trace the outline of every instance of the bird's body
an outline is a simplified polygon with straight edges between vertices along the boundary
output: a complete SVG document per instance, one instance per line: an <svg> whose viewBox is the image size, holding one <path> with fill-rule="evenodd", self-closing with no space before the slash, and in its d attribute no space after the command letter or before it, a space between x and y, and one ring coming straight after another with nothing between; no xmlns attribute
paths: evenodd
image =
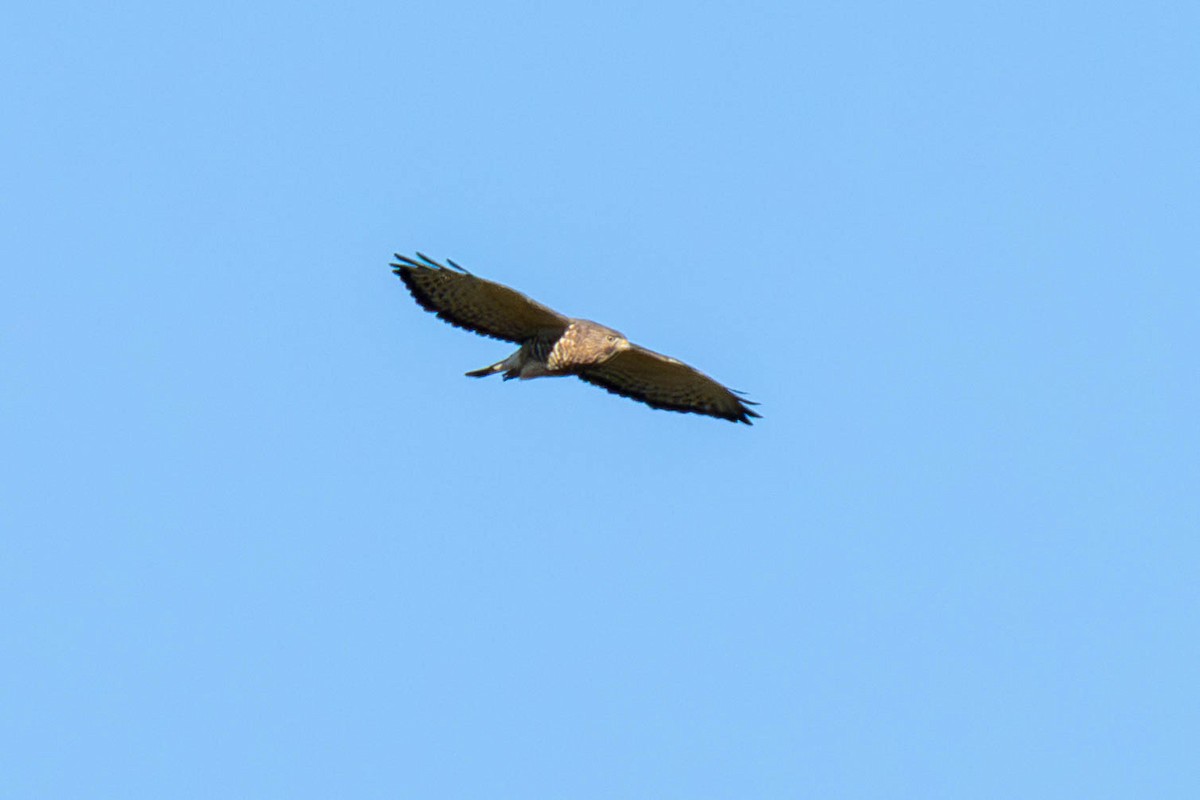
<svg viewBox="0 0 1200 800"><path fill-rule="evenodd" d="M503 361L465 374L474 378L503 373L505 380L574 375L585 381L660 409L697 413L750 424L750 417L761 416L746 406L750 403L704 374L679 361L632 344L623 334L596 322L566 317L510 288L475 276L450 261L451 270L418 253L419 261L397 254L393 267L419 304L448 322L486 336L519 343L519 349Z"/></svg>
<svg viewBox="0 0 1200 800"><path fill-rule="evenodd" d="M617 352L631 346L627 339L620 333L597 323L586 320L572 319L560 334L539 334L524 342L517 351L504 360L484 369L465 373L472 377L483 377L503 371L505 380L516 378L524 379L576 375L584 368L597 365L608 359Z"/></svg>

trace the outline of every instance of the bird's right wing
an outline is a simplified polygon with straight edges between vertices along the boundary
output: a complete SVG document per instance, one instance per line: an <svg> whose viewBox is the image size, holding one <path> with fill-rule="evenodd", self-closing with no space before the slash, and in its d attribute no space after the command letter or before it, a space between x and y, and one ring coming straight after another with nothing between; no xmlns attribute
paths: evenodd
<svg viewBox="0 0 1200 800"><path fill-rule="evenodd" d="M450 260L451 270L418 252L419 261L396 253L397 262L391 265L419 305L451 324L483 335L520 344L540 333L561 334L570 324L569 318L506 286L474 276Z"/></svg>
<svg viewBox="0 0 1200 800"><path fill-rule="evenodd" d="M640 401L654 408L707 415L750 425L751 418L761 416L747 406L757 404L743 398L718 382L683 362L633 344L629 349L621 351L607 360L580 370L577 377L611 392Z"/></svg>

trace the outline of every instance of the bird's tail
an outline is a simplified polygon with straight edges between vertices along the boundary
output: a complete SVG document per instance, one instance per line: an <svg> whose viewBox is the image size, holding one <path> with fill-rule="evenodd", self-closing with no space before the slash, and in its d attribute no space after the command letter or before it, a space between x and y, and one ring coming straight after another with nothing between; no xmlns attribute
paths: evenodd
<svg viewBox="0 0 1200 800"><path fill-rule="evenodd" d="M521 376L521 370L524 365L524 346L503 361L498 361L491 366L466 373L468 378L486 378L499 372L504 372L504 380L511 380Z"/></svg>
<svg viewBox="0 0 1200 800"><path fill-rule="evenodd" d="M466 376L476 378L486 377L493 374L503 371L506 367L505 361L501 361L487 367L465 373Z"/></svg>
<svg viewBox="0 0 1200 800"><path fill-rule="evenodd" d="M505 372L504 379L509 380L519 376L524 362L524 346L507 358L501 361L484 368L465 373L466 376L478 378L501 372Z"/></svg>

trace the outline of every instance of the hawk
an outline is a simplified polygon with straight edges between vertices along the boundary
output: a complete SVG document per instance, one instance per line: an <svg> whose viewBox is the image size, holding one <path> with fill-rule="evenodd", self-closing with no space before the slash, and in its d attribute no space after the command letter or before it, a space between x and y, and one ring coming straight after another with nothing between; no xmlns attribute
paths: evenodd
<svg viewBox="0 0 1200 800"><path fill-rule="evenodd" d="M417 252L417 260L397 253L391 266L420 306L451 324L482 335L521 345L516 352L491 366L465 373L472 378L503 373L504 380L573 375L587 382L658 409L701 414L750 425L760 415L747 406L756 405L685 363L631 343L623 334L592 321L567 317L504 285L479 278L447 258L448 268Z"/></svg>

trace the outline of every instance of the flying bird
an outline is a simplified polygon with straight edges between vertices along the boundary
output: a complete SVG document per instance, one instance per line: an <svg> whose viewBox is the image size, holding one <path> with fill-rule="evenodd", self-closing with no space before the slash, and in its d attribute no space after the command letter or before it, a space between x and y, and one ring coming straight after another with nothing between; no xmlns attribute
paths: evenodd
<svg viewBox="0 0 1200 800"><path fill-rule="evenodd" d="M565 316L504 285L479 278L447 258L448 268L417 252L417 260L396 253L392 271L399 276L419 305L454 326L520 345L516 352L491 366L465 373L472 378L503 373L504 380L573 375L587 382L658 409L701 414L750 425L760 415L747 406L757 405L683 362L631 343L623 334L595 322Z"/></svg>

